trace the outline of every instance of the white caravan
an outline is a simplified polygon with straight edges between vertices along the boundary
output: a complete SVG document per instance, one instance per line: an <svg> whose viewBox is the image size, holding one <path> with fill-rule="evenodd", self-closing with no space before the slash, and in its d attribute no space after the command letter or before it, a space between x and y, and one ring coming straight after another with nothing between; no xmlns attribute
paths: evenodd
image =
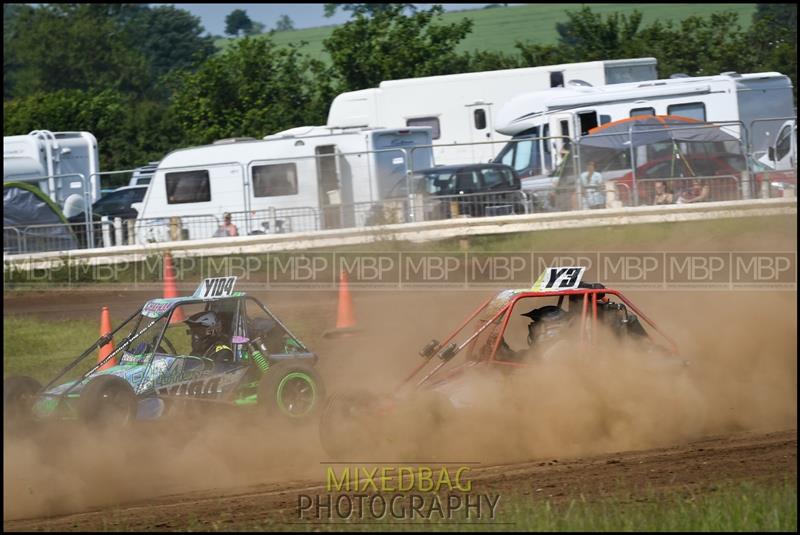
<svg viewBox="0 0 800 535"><path fill-rule="evenodd" d="M251 138L221 140L209 145L176 150L166 155L158 164L143 202L133 206L139 213L139 241L161 241L169 239L192 239L212 237L218 229L211 223L221 221L223 213L232 212L240 234L323 229L364 225L365 209L356 203L370 203L388 197L407 180L410 170L434 166L430 146L430 128L378 129L333 129L325 127L299 127L256 140ZM176 218L181 218L181 234L175 235ZM167 234L165 222L171 227Z"/></svg>
<svg viewBox="0 0 800 535"><path fill-rule="evenodd" d="M70 217L84 210L84 202L94 203L100 196L99 161L98 145L95 137L90 132L52 132L45 130L36 130L26 135L4 136L4 181L20 181L32 183L38 187L64 210L65 216ZM84 199L84 181L86 185L88 199Z"/></svg>
<svg viewBox="0 0 800 535"><path fill-rule="evenodd" d="M676 77L663 80L602 86L574 86L524 94L514 98L498 112L496 124L499 132L522 139L539 138L509 142L494 161L512 166L523 177L546 175L558 166L562 147L566 139L577 139L600 125L638 115L678 115L706 122L738 121L747 128L751 151L766 151L785 118L794 116L794 100L790 78L779 73L768 72L752 74L723 73L719 75L700 77ZM731 127L725 130L741 139L741 128Z"/></svg>
<svg viewBox="0 0 800 535"><path fill-rule="evenodd" d="M563 86L573 80L580 80L593 85L612 84L656 79L656 58L638 58L479 72L386 81L381 82L379 87L343 93L336 97L330 107L327 124L332 127L387 127L430 126L435 147L434 156L439 165L487 162L496 155L502 144L484 142L502 142L509 137L495 131L495 115L500 107L520 93Z"/></svg>

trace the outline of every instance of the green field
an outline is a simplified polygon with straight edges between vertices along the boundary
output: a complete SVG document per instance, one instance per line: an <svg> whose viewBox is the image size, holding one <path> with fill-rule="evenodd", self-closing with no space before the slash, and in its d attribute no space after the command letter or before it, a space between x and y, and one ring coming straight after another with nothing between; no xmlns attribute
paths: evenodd
<svg viewBox="0 0 800 535"><path fill-rule="evenodd" d="M474 21L473 30L458 47L458 51L492 51L515 53L514 44L518 41L542 44L556 44L558 36L555 27L557 22L567 22L566 10L580 10L580 4L531 4L529 5L447 12L441 17L444 22L451 23L467 17ZM604 15L616 12L629 14L637 9L643 13L643 26L658 20L667 21L679 21L691 15L705 16L718 11L735 11L739 16L740 25L748 28L756 4L589 4L593 12ZM335 26L327 26L274 33L273 38L278 45L307 41L305 51L313 57L327 60L327 55L323 53L322 41L329 36ZM219 39L215 44L223 50L231 40Z"/></svg>

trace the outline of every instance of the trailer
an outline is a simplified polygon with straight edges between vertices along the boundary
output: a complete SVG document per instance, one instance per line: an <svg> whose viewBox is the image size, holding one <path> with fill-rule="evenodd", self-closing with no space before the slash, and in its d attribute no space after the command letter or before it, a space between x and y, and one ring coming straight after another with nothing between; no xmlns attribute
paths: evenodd
<svg viewBox="0 0 800 535"><path fill-rule="evenodd" d="M661 80L600 86L580 84L519 95L507 103L497 114L497 132L513 137L494 160L512 166L522 177L544 177L557 170L570 143L586 135L594 128L615 121L637 116L668 115L685 117L711 123L731 123L725 130L749 145L750 152L766 152L786 117L794 116L794 100L791 81L787 76L776 72L745 74L727 72L719 75L699 77L680 76Z"/></svg>
<svg viewBox="0 0 800 535"><path fill-rule="evenodd" d="M209 145L180 149L167 154L158 164L143 202L132 207L138 209L139 243L175 239L198 239L214 237L223 214L230 213L239 235L363 226L366 217L364 207L387 198L410 178L412 170L433 167L430 127L416 127L398 129L354 128L347 129L310 126L296 128L266 136L262 139L236 138L217 141Z"/></svg>
<svg viewBox="0 0 800 535"><path fill-rule="evenodd" d="M26 135L4 136L4 182L9 181L30 183L38 188L63 210L66 216L70 217L84 210L86 205L90 205L100 197L99 160L97 139L90 132L53 132L45 130L35 130Z"/></svg>
<svg viewBox="0 0 800 535"><path fill-rule="evenodd" d="M329 127L384 127L397 128L417 126L431 126L435 160L442 165L486 162L495 156L508 136L495 130L495 115L498 109L519 93L561 87L573 80L579 80L592 85L600 85L657 79L655 58L637 58L478 72L384 81L378 87L343 93L336 97L330 107L327 123Z"/></svg>

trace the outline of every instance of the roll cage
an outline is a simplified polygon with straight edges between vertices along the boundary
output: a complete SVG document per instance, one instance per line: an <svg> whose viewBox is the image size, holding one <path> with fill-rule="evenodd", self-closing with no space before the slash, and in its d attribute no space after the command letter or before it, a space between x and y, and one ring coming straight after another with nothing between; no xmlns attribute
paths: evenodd
<svg viewBox="0 0 800 535"><path fill-rule="evenodd" d="M171 299L153 299L138 309L108 334L97 339L94 343L60 371L40 392L55 398L65 398L84 381L128 349L134 341L138 340L161 321L166 319L146 351L144 359L138 363L146 366L141 378L147 378L154 359L160 354L158 350L178 308L187 305L205 303L208 311L217 303L234 300L234 316L231 320L231 336L234 353L234 362L242 362L242 344L247 342L247 315L246 306L247 300L261 310L295 341L300 350L289 354L275 354L270 356L279 360L283 358L312 358L316 361L317 356L312 352L259 300L242 292L237 292L233 295L219 298L180 297ZM132 330L114 349L110 354L76 379L68 388L57 394L46 394L79 364L101 347L112 341L113 337L129 324ZM146 325L142 327L143 321L147 321ZM148 305L152 305L148 313Z"/></svg>
<svg viewBox="0 0 800 535"><path fill-rule="evenodd" d="M543 291L506 290L487 300L471 313L467 319L441 342L433 340L419 352L423 359L397 387L398 392L408 386L438 355L439 359L433 368L414 384L415 389L428 385L434 377L438 375L436 382L443 382L477 365L484 365L516 368L530 366L525 363L504 361L497 358L497 353L505 334L515 306L519 301L529 298L556 297L560 309L565 299L577 298L580 308L580 347L584 348L595 343L598 324L598 302L605 297L614 296L624 304L626 317L629 309L667 343L666 348L670 355L677 356L679 352L677 344L646 315L619 291L601 287L565 290ZM474 320L487 310L479 326L461 343L453 342ZM440 373L455 356L469 346L469 358L465 362ZM475 346L479 336L487 329L496 329L486 337L482 347ZM657 343L650 331L642 331L651 343Z"/></svg>

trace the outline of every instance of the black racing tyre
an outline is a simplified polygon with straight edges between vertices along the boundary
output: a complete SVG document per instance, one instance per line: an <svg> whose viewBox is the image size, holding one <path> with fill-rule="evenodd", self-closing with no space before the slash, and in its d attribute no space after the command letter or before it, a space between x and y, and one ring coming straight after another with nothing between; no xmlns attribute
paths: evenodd
<svg viewBox="0 0 800 535"><path fill-rule="evenodd" d="M258 404L268 416L280 415L291 421L298 422L306 421L319 413L326 399L325 387L317 371L310 365L297 361L284 361L276 364L272 364L261 379L258 391Z"/></svg>
<svg viewBox="0 0 800 535"><path fill-rule="evenodd" d="M14 376L4 379L3 393L4 401L4 419L5 427L14 426L28 423L33 420L32 408L37 394L41 389L41 384L36 380L27 376Z"/></svg>
<svg viewBox="0 0 800 535"><path fill-rule="evenodd" d="M126 427L135 419L137 410L137 398L130 384L120 377L109 375L101 375L90 380L79 396L77 407L80 418L89 425L96 426Z"/></svg>
<svg viewBox="0 0 800 535"><path fill-rule="evenodd" d="M377 397L365 391L353 391L332 396L328 401L320 417L319 428L319 438L324 451L333 459L340 460L350 456L361 458L368 453L375 453L375 430L371 429L370 423L375 414Z"/></svg>

